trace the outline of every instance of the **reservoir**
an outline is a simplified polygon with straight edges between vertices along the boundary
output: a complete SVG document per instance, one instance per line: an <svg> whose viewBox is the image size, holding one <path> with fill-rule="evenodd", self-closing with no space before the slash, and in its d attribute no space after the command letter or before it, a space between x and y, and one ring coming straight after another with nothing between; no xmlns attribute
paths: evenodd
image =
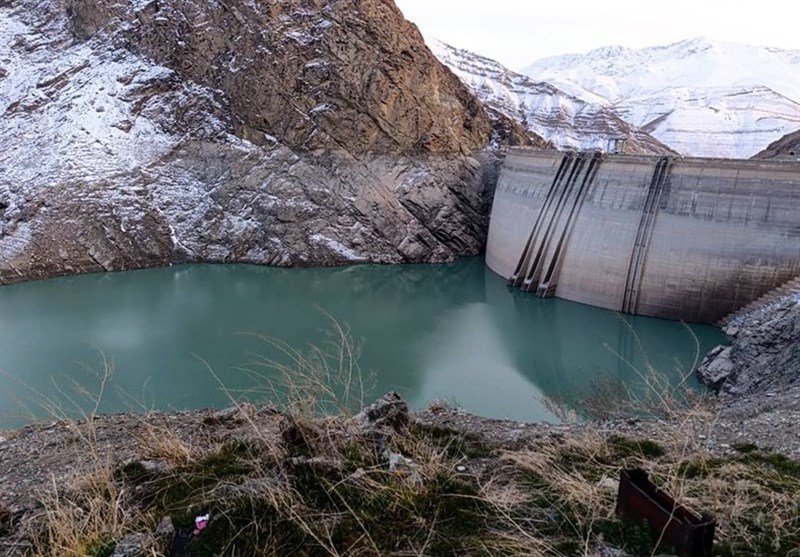
<svg viewBox="0 0 800 557"><path fill-rule="evenodd" d="M324 346L335 323L348 328L361 350L359 361L367 402L392 389L401 393L416 410L442 399L484 416L527 421L558 421L545 400L566 400L581 415L581 397L598 385L643 389L648 369L656 369L678 384L688 373L688 384L698 387L691 372L696 358L727 339L716 327L629 316L558 299L542 299L507 288L506 281L487 269L480 257L445 265L389 266L364 265L329 269L284 269L242 265L198 265L62 278L0 287L0 430L54 417L53 405L69 412L92 407L80 390L98 391L104 358L114 367L99 406L101 412L222 408L231 406L229 395L261 401L281 396L269 386L278 375L264 361L288 362L280 351L260 334L304 353L310 345Z"/></svg>

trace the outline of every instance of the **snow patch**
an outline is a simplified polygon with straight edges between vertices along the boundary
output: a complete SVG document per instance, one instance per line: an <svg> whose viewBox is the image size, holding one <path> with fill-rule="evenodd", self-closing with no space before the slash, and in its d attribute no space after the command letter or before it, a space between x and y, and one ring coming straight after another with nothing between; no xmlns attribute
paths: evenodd
<svg viewBox="0 0 800 557"><path fill-rule="evenodd" d="M25 252L30 242L32 236L31 225L27 222L21 222L16 227L13 232L9 234L4 231L0 231L0 261L11 261Z"/></svg>
<svg viewBox="0 0 800 557"><path fill-rule="evenodd" d="M318 233L309 236L309 240L314 244L323 245L333 252L345 259L355 261L363 261L367 259L352 249L342 244L338 241L327 237Z"/></svg>

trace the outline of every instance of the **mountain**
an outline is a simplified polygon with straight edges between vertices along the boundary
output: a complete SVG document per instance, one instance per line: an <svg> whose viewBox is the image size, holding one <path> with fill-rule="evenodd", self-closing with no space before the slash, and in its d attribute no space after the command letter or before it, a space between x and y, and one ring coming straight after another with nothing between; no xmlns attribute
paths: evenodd
<svg viewBox="0 0 800 557"><path fill-rule="evenodd" d="M670 149L643 131L631 125L621 118L606 103L580 99L570 95L545 82L535 81L526 76L512 72L497 62L466 50L456 48L436 40L428 40L428 45L437 58L450 68L488 107L522 124L560 149L608 149L610 138L627 137L626 152L654 154L669 153Z"/></svg>
<svg viewBox="0 0 800 557"><path fill-rule="evenodd" d="M496 175L496 159L482 150L499 134L482 103L430 53L416 27L407 21L390 0L356 0L256 2L249 0L118 0L19 0L0 3L0 283L81 272L125 269L190 261L246 262L279 265L327 265L352 261L395 262L438 262L481 251L485 238L489 205ZM506 121L501 132L524 142L535 141Z"/></svg>
<svg viewBox="0 0 800 557"><path fill-rule="evenodd" d="M791 133L770 144L766 149L759 153L753 157L764 159L780 157L800 161L800 129Z"/></svg>
<svg viewBox="0 0 800 557"><path fill-rule="evenodd" d="M648 132L683 155L741 158L751 157L770 143L800 126L800 50L786 50L714 41L698 38L669 45L635 50L618 46L605 47L582 54L572 54L542 59L525 68L522 72L533 79L545 81L581 99L606 105L622 118Z"/></svg>

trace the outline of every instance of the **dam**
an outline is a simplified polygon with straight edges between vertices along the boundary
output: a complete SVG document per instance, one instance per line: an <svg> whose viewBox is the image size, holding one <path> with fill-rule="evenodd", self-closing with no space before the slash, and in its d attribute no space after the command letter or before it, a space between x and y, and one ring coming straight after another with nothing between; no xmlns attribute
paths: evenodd
<svg viewBox="0 0 800 557"><path fill-rule="evenodd" d="M510 150L501 170L491 216L485 263L514 287L541 297L557 297L625 313L696 322L716 322L800 275L800 161L738 160L608 154L600 152L559 152L517 148Z"/></svg>

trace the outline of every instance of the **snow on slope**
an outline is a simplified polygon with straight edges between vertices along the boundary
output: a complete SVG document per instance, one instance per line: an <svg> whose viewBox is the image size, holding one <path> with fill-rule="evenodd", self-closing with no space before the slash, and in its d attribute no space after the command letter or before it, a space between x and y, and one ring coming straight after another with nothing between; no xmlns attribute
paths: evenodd
<svg viewBox="0 0 800 557"><path fill-rule="evenodd" d="M630 137L626 150L642 153L662 153L668 150L648 135L632 126L615 114L606 101L600 98L583 100L567 94L550 84L542 82L536 82L525 76L512 72L495 61L465 50L457 49L439 41L428 40L427 44L436 56L467 84L476 96L493 109L524 125L534 132L562 149L608 149L610 137Z"/></svg>
<svg viewBox="0 0 800 557"><path fill-rule="evenodd" d="M204 60L206 44L225 49L229 28L204 24L223 12L238 22L233 1L195 0L184 2L60 0L0 0L0 284L77 273L128 269L190 261L243 262L276 265L333 265L355 260L383 263L450 261L457 256L478 253L485 237L485 210L491 190L485 172L494 169L495 158L479 153L474 157L451 152L404 155L401 147L376 154L363 151L361 118L371 121L383 108L358 106L339 95L361 90L361 73L389 68L390 63L363 53L368 43L345 27L322 51L295 47L310 37L297 29L317 28L322 7L283 14L264 13L265 22L245 21L230 33L249 34L253 41L235 46L239 66L223 63L213 75L186 76L187 61L217 65L217 56ZM413 91L386 82L386 90L407 100L410 111L374 125L391 141L394 130L413 138L420 122L438 121L443 129L464 127L464 135L443 138L440 148L480 143L488 138L490 123L471 94L412 37L413 47L438 75L424 86L458 102L446 107L437 101L416 108ZM245 126L235 135L243 113L232 105L242 86L266 87L270 95L291 99L302 126L277 129ZM344 145L320 138L321 149L291 148L291 141L320 130L312 114L332 99L352 108L354 117L338 116L327 124L343 127ZM339 57L342 40L348 45L335 81L297 91L293 78L282 81L274 74L290 60L296 69L320 68L320 59ZM147 32L167 45L199 44L198 48L175 58L131 43ZM164 18L164 9L175 14L198 14L199 25L186 25L182 17ZM337 16L352 15L352 2L330 2ZM262 10L253 0L236 0L241 9ZM403 44L381 43L401 60ZM283 113L261 100L279 124ZM270 52L263 67L241 62L263 57ZM454 125L455 120L473 122L474 128ZM262 132L281 131L264 142ZM395 40L379 28L380 40ZM240 80L233 84L224 81L231 73Z"/></svg>
<svg viewBox="0 0 800 557"><path fill-rule="evenodd" d="M642 127L658 139L685 155L748 158L765 148L769 143L800 127L800 50L787 50L711 41L703 37L669 45L636 50L617 46L605 47L582 54L571 54L540 60L524 69L523 73L537 80L545 80L582 99L596 103L599 97L620 116L634 125Z"/></svg>
<svg viewBox="0 0 800 557"><path fill-rule="evenodd" d="M0 160L18 183L34 181L42 183L42 177L50 177L54 183L76 178L96 180L129 171L166 154L181 139L180 134L161 125L174 109L173 102L192 103L191 99L202 98L213 107L215 92L191 83L180 83L173 71L126 52L105 52L92 42L75 43L61 21L51 23L56 26L47 33L51 41L44 40L42 31L0 11L0 66L5 77L0 78L0 113L3 117L3 125L0 129ZM225 133L226 124L212 117L196 124L210 137ZM53 43L58 43L61 56L53 57ZM153 101L151 93L154 89L164 92Z"/></svg>
<svg viewBox="0 0 800 557"><path fill-rule="evenodd" d="M180 80L173 71L123 50L109 50L92 41L78 43L54 8L48 5L30 13L0 6L0 201L4 205L0 220L0 261L10 260L27 250L31 235L23 232L31 226L27 219L41 204L38 199L62 200L77 195L87 207L99 202L112 204L123 229L135 227L144 214L140 200L145 192L134 177L144 175L147 167L171 153L187 135L205 138L226 138L231 125L216 116L223 112L214 90ZM197 106L206 106L203 119L194 119L178 131L174 125L183 110L192 115ZM149 195L158 196L161 190L155 188ZM48 210L48 200L42 210Z"/></svg>

